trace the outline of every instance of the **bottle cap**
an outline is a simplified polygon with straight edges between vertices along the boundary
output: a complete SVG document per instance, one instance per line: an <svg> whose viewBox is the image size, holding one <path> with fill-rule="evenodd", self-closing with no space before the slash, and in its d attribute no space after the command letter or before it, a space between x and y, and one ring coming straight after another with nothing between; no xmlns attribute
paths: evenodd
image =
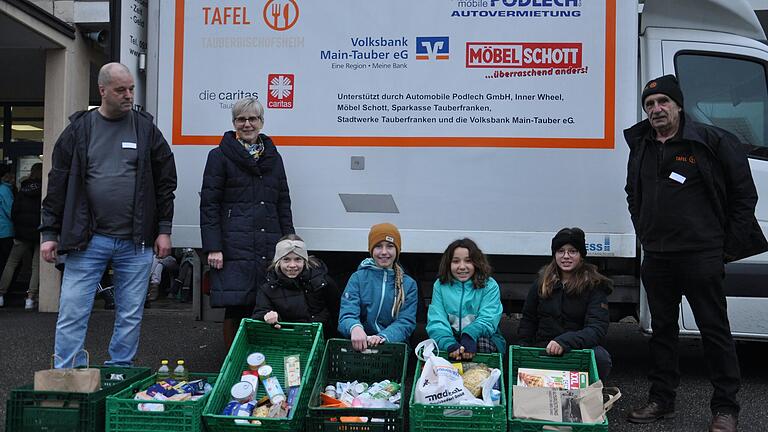
<svg viewBox="0 0 768 432"><path fill-rule="evenodd" d="M265 379L270 377L273 371L272 367L268 365L264 365L258 368L258 373L260 377L260 378Z"/></svg>
<svg viewBox="0 0 768 432"><path fill-rule="evenodd" d="M184 360L177 360L177 364L182 365L184 364Z"/></svg>
<svg viewBox="0 0 768 432"><path fill-rule="evenodd" d="M170 362L166 359L162 359L164 360L161 360L161 364L166 365Z"/></svg>

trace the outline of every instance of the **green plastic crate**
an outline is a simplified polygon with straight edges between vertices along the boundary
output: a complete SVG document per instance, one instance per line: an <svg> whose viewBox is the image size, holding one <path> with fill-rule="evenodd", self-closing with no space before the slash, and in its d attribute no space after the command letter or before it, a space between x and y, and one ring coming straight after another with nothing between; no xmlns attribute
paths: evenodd
<svg viewBox="0 0 768 432"><path fill-rule="evenodd" d="M350 339L331 339L327 342L309 403L309 415L307 432L355 431L359 432L400 431L404 429L403 406L406 402L408 393L405 383L409 349L405 343L385 343L362 353L353 350ZM385 379L401 384L401 402L399 408L321 408L321 394L329 383L355 381L371 383ZM338 417L364 417L381 419L381 422L339 422Z"/></svg>
<svg viewBox="0 0 768 432"><path fill-rule="evenodd" d="M156 382L156 374L135 383L129 387L107 398L106 411L106 432L165 432L169 431L180 432L203 432L202 419L202 411L209 394L195 401L155 401L149 402L164 405L164 411L139 411L138 404L148 402L133 399L136 393L146 389ZM209 384L214 385L218 374L202 373L191 373L190 380L205 378Z"/></svg>
<svg viewBox="0 0 768 432"><path fill-rule="evenodd" d="M493 354L477 354L472 361L478 363L483 363L492 368L496 368L501 371L500 382L501 400L499 406L432 405L418 404L414 402L416 384L424 364L422 360L418 360L413 383L413 390L410 397L409 410L409 428L410 432L431 431L459 431L464 432L468 430L480 432L507 432L506 401L502 357L501 353ZM447 359L447 353L441 353L440 356Z"/></svg>
<svg viewBox="0 0 768 432"><path fill-rule="evenodd" d="M592 384L598 380L597 368L593 351L588 349L584 350L573 350L561 356L549 356L543 348L522 347L514 345L509 347L509 407L508 411L510 432L534 432L546 430L554 426L566 428L572 432L608 432L607 416L602 423L584 423L554 422L513 418L513 410L512 387L517 381L517 372L520 367L554 370L565 370L589 372L589 383Z"/></svg>
<svg viewBox="0 0 768 432"><path fill-rule="evenodd" d="M7 404L6 430L16 432L100 432L105 430L105 406L107 396L122 390L138 380L149 376L152 371L148 368L135 368L96 366L90 367L101 369L101 377L102 389L92 393L77 393L42 391L34 391L32 385L24 386L11 391ZM124 374L124 380L110 380L111 374Z"/></svg>
<svg viewBox="0 0 768 432"><path fill-rule="evenodd" d="M282 329L277 329L261 321L243 319L231 348L225 360L215 386L203 410L203 421L211 432L264 431L302 431L306 418L308 402L321 357L324 341L321 323L281 323ZM247 419L249 418L219 415L230 400L230 390L233 385L241 380L242 371L247 369L247 356L253 352L260 352L265 355L267 364L273 367L273 375L278 378L284 391L289 391L285 387L283 356L299 354L300 358L301 372L301 386L293 408L286 419L258 419L262 424L235 424L234 419ZM266 395L260 381L257 398Z"/></svg>

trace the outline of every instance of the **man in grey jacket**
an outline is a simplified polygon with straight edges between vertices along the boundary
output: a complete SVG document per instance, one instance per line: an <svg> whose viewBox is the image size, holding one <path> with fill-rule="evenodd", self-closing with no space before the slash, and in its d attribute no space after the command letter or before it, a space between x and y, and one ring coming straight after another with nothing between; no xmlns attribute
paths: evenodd
<svg viewBox="0 0 768 432"><path fill-rule="evenodd" d="M144 302L146 297L153 253L160 257L168 255L171 249L170 239L176 178L175 162L169 146L147 113L133 111L134 81L128 69L120 63L110 63L101 68L98 79L101 104L97 109L75 113L54 147L46 197L43 202L41 233L41 255L47 262L55 262L57 253L68 254L62 281L59 312L55 340L55 367L70 367L84 364L85 358L81 355L96 289L107 264L111 261L114 273L116 311L114 329L109 349L110 359L108 365L131 366L137 350Z"/></svg>

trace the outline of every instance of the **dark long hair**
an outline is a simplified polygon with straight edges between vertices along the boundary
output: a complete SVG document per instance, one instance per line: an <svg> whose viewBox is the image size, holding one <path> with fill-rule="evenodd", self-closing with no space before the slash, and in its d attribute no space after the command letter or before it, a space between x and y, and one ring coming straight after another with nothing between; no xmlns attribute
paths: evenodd
<svg viewBox="0 0 768 432"><path fill-rule="evenodd" d="M581 261L578 267L573 270L573 274L568 283L564 284L564 289L567 294L572 295L579 295L603 283L612 286L612 281L608 278L599 272L596 265L586 262L581 255ZM538 275L540 283L538 293L541 298L548 298L552 293L556 284L562 280L562 275L554 257L553 257L550 263L541 268Z"/></svg>
<svg viewBox="0 0 768 432"><path fill-rule="evenodd" d="M438 275L439 281L443 284L449 284L454 277L451 272L451 264L454 252L459 247L468 249L469 257L474 266L475 272L471 279L475 288L484 288L488 279L492 272L492 268L486 257L474 241L468 238L463 238L454 241L448 246L443 254L440 262Z"/></svg>

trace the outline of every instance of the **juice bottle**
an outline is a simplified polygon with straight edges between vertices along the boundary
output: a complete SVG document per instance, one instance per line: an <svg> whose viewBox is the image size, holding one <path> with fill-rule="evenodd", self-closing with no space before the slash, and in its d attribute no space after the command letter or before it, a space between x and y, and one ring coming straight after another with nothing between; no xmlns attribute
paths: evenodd
<svg viewBox="0 0 768 432"><path fill-rule="evenodd" d="M173 372L172 378L177 381L181 382L182 381L189 381L189 375L188 371L184 365L185 361L181 359L177 361L177 365Z"/></svg>
<svg viewBox="0 0 768 432"><path fill-rule="evenodd" d="M169 361L165 359L164 359L162 360L161 361L161 365L157 372L156 381L157 382L164 381L170 378L171 376L170 370L168 365Z"/></svg>

